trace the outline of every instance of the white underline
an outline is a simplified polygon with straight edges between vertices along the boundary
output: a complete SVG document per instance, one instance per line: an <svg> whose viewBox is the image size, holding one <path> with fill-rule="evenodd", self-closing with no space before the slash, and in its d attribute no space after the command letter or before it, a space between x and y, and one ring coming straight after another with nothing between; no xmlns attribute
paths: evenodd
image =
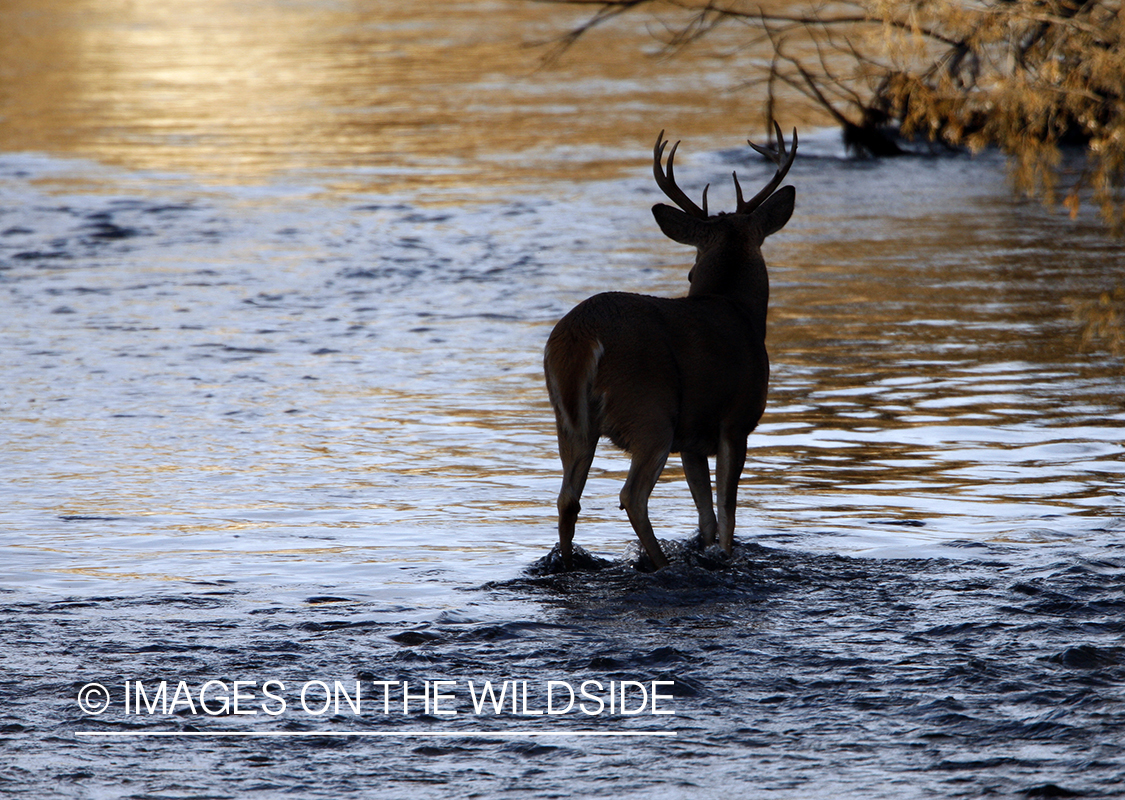
<svg viewBox="0 0 1125 800"><path fill-rule="evenodd" d="M458 732L446 731L313 731L303 732L281 731L223 731L213 732L191 731L145 731L127 732L105 731L76 731L75 736L98 737L167 737L171 738L204 737L361 737L410 738L513 738L536 737L676 737L676 731L510 731L496 732L475 730Z"/></svg>

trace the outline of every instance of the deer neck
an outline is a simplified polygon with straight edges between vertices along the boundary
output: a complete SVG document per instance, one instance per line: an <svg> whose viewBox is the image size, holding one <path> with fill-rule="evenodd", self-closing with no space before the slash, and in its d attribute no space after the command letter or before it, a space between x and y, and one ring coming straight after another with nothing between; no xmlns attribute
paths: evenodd
<svg viewBox="0 0 1125 800"><path fill-rule="evenodd" d="M691 277L689 296L722 296L737 303L751 320L764 332L769 296L769 284L768 275L764 261L758 252L747 252L745 245L717 248L699 252Z"/></svg>

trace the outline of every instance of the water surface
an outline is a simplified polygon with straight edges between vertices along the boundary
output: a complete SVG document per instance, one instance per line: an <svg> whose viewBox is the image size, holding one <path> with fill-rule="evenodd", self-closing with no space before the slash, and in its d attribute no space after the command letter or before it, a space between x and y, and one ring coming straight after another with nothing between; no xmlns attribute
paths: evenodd
<svg viewBox="0 0 1125 800"><path fill-rule="evenodd" d="M670 570L642 574L617 496L628 462L606 444L590 477L576 542L610 562L605 570L562 576L535 573L553 543L558 464L539 360L550 325L584 296L607 289L681 295L691 255L660 236L647 208L660 200L644 160L657 127L684 139L679 176L691 194L712 182L712 204L732 203L731 168L749 185L770 174L739 145L748 125L709 113L685 67L667 70L659 97L628 83L641 61L610 54L601 79L592 61L499 81L535 61L514 43L554 29L525 6L464 3L409 17L385 4L210 5L181 13L60 3L55 15L14 5L29 34L3 66L24 88L4 95L0 165L0 321L4 666L0 791L23 797L368 796L376 785L388 796L704 796L750 782L768 797L1112 796L1125 776L1122 509L1125 427L1122 361L1103 340L1087 341L1073 307L1121 283L1122 249L1085 216L1075 221L1011 196L997 155L864 163L845 160L833 134L809 129L790 177L799 194L794 220L769 242L771 405L750 443L733 561L687 549L695 516L679 465L670 466L652 498L653 523L677 555ZM457 681L460 715L382 714L380 704L323 715L124 714L123 682L306 681ZM489 680L551 681L675 681L668 716L471 714L465 684ZM79 732L395 732L418 738L83 739ZM110 687L115 703L104 715L84 715L75 698L92 681ZM587 730L676 733L675 739L540 737ZM57 68L44 69L43 41L77 43Z"/></svg>

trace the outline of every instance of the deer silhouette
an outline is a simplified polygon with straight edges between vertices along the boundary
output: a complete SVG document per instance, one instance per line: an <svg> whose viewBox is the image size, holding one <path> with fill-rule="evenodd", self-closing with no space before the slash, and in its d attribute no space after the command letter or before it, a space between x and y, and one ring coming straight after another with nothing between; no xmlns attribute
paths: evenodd
<svg viewBox="0 0 1125 800"><path fill-rule="evenodd" d="M686 297L666 298L623 292L600 293L581 302L556 324L545 347L544 363L548 392L555 416L563 479L557 502L560 552L567 570L573 566L573 538L581 497L599 439L604 436L631 455L631 465L619 501L655 568L668 565L647 514L649 498L670 454L678 452L697 511L702 542L707 547L717 540L726 553L732 553L737 490L746 455L747 438L759 422L766 404L769 364L765 344L769 281L761 250L764 239L784 227L793 213L796 192L791 185L778 189L794 160L797 148L796 129L788 153L779 126L775 125L778 143L776 151L747 142L777 165L774 177L747 202L735 174L736 210L708 215L706 187L699 207L676 185L673 162L679 142L673 145L663 169L664 131L654 146L654 174L657 185L679 208L657 203L652 210L660 229L672 240L696 248L696 260L688 276L691 287ZM717 518L712 500L708 456L716 456Z"/></svg>

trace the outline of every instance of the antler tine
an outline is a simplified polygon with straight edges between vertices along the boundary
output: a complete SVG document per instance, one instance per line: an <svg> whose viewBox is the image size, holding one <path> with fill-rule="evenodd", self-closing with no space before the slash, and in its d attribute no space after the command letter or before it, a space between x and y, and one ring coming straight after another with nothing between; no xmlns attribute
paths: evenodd
<svg viewBox="0 0 1125 800"><path fill-rule="evenodd" d="M703 209L695 204L678 186L675 181L674 170L674 157L680 141L674 143L668 155L666 173L662 166L662 158L667 142L663 140L664 132L663 129L658 136L654 149L654 176L657 184L669 199L676 203L681 209L693 216L703 219L708 217L706 209L706 188L703 197Z"/></svg>
<svg viewBox="0 0 1125 800"><path fill-rule="evenodd" d="M747 202L743 201L740 187L735 176L735 183L738 200L736 213L746 214L751 212L755 209L775 191L787 174L795 158L798 142L797 129L793 129L792 144L787 154L780 125L775 120L774 125L777 137L778 145L777 150L771 150L766 147L759 146L748 140L748 144L757 152L765 156L779 166L775 175L757 195Z"/></svg>
<svg viewBox="0 0 1125 800"><path fill-rule="evenodd" d="M751 141L747 140L748 144L758 153L768 158L776 164L780 164L780 158L781 154L780 150L784 149L784 142L782 133L779 124L774 119L774 129L778 142L778 149L771 149L767 146L760 146L755 144Z"/></svg>

